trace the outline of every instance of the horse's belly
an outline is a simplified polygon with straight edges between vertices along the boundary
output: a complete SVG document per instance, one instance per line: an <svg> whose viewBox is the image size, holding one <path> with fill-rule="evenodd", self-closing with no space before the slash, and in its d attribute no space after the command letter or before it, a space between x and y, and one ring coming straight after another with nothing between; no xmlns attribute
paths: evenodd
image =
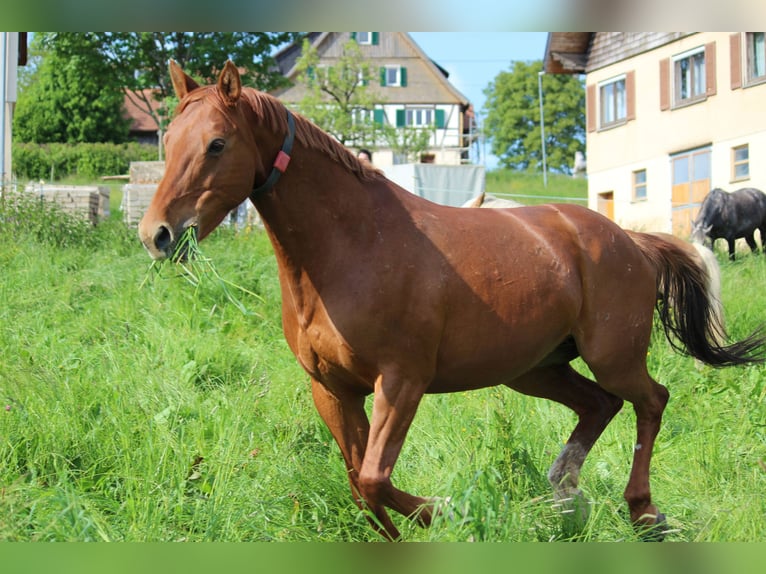
<svg viewBox="0 0 766 574"><path fill-rule="evenodd" d="M433 393L463 391L511 383L514 379L538 367L568 363L579 355L568 325L551 321L542 329L532 332L529 328L520 330L513 336L478 339L474 340L466 339L461 347L445 347L440 353L435 379L427 391Z"/></svg>

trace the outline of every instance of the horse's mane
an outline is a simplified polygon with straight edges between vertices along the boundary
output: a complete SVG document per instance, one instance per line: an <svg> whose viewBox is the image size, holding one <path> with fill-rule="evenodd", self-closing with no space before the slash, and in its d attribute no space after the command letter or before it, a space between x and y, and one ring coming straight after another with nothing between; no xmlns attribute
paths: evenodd
<svg viewBox="0 0 766 574"><path fill-rule="evenodd" d="M382 172L368 163L360 160L347 148L302 115L291 110L295 119L295 138L303 145L326 154L364 181L371 181L381 176ZM286 133L288 128L284 104L275 97L252 88L242 88L241 100L252 109L255 115L263 121L267 128L277 133ZM177 106L175 114L179 114L192 102L206 99L225 115L231 116L231 109L225 104L214 84L193 90Z"/></svg>

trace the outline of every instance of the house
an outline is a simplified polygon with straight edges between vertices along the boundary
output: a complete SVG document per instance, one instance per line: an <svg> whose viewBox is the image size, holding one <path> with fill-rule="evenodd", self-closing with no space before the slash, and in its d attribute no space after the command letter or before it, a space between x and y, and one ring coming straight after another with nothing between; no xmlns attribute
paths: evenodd
<svg viewBox="0 0 766 574"><path fill-rule="evenodd" d="M544 56L545 73L585 74L587 143L586 147L589 206L628 228L669 232L685 237L704 197L716 186L729 191L744 187L755 187L766 191L766 162L758 160L766 155L766 50L763 32L638 33L634 32L605 32L597 33L550 33Z"/></svg>
<svg viewBox="0 0 766 574"><path fill-rule="evenodd" d="M129 135L130 139L142 143L157 145L159 140L159 126L157 120L146 111L147 106L151 105L153 110L156 112L161 108L161 103L153 97L153 93L151 89L146 89L137 94L132 93L124 96L123 110L124 116L130 120Z"/></svg>
<svg viewBox="0 0 766 574"><path fill-rule="evenodd" d="M473 109L468 99L450 84L447 71L431 60L406 32L314 32L308 34L308 39L317 50L320 66L332 66L342 54L342 48L352 37L356 40L365 59L380 71L380 81L369 87L381 99L374 105L373 118L376 123L387 123L394 126L430 127L432 131L428 150L421 155L420 162L453 165L471 163L478 134ZM280 70L288 79L295 80L297 75L296 64L301 55L302 45L296 42L274 54ZM385 143L378 141L374 149L374 164L381 167L404 162ZM296 105L306 95L305 87L295 82L289 87L277 90L272 93L288 105Z"/></svg>

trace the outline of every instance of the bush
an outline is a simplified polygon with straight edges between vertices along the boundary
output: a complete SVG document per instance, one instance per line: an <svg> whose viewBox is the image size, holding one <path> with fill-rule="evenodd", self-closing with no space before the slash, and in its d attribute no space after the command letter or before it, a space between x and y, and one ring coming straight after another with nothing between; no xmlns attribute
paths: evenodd
<svg viewBox="0 0 766 574"><path fill-rule="evenodd" d="M149 161L157 159L157 149L154 145L131 142L123 144L95 143L71 144L41 144L15 143L12 150L13 154L12 161L15 175L17 179L46 180L59 179L73 175L94 179L107 175L127 174L131 161Z"/></svg>

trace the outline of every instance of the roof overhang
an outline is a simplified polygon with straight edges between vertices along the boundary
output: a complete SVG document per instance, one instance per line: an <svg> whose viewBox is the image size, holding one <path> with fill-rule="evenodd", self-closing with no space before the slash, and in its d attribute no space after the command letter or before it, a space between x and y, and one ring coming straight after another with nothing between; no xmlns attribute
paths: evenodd
<svg viewBox="0 0 766 574"><path fill-rule="evenodd" d="M543 68L546 73L559 74L582 74L586 72L589 53L593 32L557 32L548 34L543 62Z"/></svg>

